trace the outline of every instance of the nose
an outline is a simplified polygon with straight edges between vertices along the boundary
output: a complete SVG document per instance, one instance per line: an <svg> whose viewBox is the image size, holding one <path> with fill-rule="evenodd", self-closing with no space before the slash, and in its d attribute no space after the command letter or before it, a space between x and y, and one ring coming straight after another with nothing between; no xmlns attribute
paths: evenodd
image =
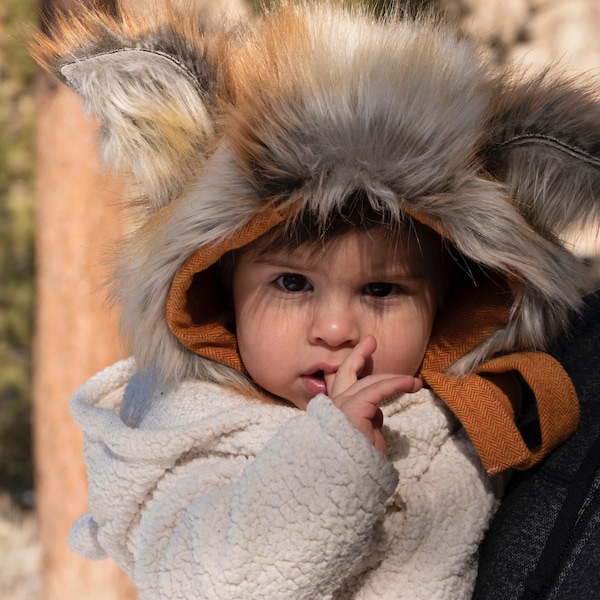
<svg viewBox="0 0 600 600"><path fill-rule="evenodd" d="M309 329L309 341L314 344L323 344L329 347L334 348L343 346L354 347L360 340L360 334L359 323L357 317L349 307L339 303L325 301L319 304L314 310L312 320Z"/></svg>

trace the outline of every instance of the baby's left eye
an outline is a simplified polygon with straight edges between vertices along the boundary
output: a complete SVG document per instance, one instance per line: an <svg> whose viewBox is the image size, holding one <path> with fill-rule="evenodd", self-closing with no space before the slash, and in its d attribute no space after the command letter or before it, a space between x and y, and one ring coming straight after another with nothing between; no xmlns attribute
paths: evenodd
<svg viewBox="0 0 600 600"><path fill-rule="evenodd" d="M364 294L376 297L385 297L400 294L403 290L402 286L393 283L381 282L374 282L366 284L363 288L363 292Z"/></svg>

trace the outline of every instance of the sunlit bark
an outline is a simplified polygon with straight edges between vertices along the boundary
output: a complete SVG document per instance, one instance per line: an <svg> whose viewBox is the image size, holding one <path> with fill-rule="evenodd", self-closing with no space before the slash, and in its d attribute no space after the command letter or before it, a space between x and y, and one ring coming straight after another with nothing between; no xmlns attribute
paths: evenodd
<svg viewBox="0 0 600 600"><path fill-rule="evenodd" d="M82 435L69 415L69 399L72 392L90 376L122 356L118 336L115 315L106 309L99 288L105 276L104 258L108 246L119 238L121 231L117 208L120 187L117 181L103 175L97 157L95 125L83 116L78 97L48 76L40 74L37 92L37 206L36 210L37 286L37 318L34 348L34 429L36 472L36 495L41 553L41 575L44 600L128 600L137 596L128 579L112 561L90 562L75 555L68 546L68 532L73 521L87 510L87 486L82 454Z"/></svg>

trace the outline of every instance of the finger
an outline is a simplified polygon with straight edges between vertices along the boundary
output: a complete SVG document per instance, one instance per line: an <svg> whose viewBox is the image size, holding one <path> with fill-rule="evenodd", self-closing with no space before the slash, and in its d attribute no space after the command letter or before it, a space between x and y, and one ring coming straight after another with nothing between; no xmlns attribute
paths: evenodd
<svg viewBox="0 0 600 600"><path fill-rule="evenodd" d="M341 364L336 373L326 374L325 379L327 387L330 397L342 393L356 382L360 374L363 370L369 357L375 352L377 345L375 338L369 334L353 348L351 352Z"/></svg>
<svg viewBox="0 0 600 600"><path fill-rule="evenodd" d="M413 393L422 388L422 381L414 377L405 375L377 374L358 381L345 392L333 399L334 404L345 411L353 409L346 405L351 404L361 412L363 417L372 418L375 413L375 409L385 398L401 393Z"/></svg>
<svg viewBox="0 0 600 600"><path fill-rule="evenodd" d="M394 394L418 391L422 386L422 381L411 376L383 374L368 377L358 382L343 394L337 398L335 403L359 432L363 433L378 450L384 453L386 452L386 445L381 432L383 424L383 413L379 407L379 403Z"/></svg>
<svg viewBox="0 0 600 600"><path fill-rule="evenodd" d="M373 393L380 389L391 389L388 395L400 393L413 393L421 389L423 385L421 380L409 375L403 375L384 373L369 376L359 380L342 393L335 396L330 396L334 404L340 407L342 404L355 396L360 397L364 392ZM379 387L384 385L385 388Z"/></svg>
<svg viewBox="0 0 600 600"><path fill-rule="evenodd" d="M382 433L383 421L383 414L379 408L378 413L372 421L373 425L373 440L372 442L375 448L382 453L385 454L387 453L387 446L384 438Z"/></svg>
<svg viewBox="0 0 600 600"><path fill-rule="evenodd" d="M378 430L382 430L384 420L384 416L382 410L379 408L377 408L375 414L372 418L371 421L374 429Z"/></svg>
<svg viewBox="0 0 600 600"><path fill-rule="evenodd" d="M383 454L387 454L387 446L384 438L380 430L376 429L375 428L373 436L374 438L373 444L376 449Z"/></svg>

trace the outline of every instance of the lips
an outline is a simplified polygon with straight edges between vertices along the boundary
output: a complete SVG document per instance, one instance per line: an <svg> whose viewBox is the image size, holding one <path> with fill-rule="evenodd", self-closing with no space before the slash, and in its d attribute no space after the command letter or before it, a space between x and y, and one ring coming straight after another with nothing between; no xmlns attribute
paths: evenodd
<svg viewBox="0 0 600 600"><path fill-rule="evenodd" d="M307 373L300 376L303 387L312 395L323 394L327 394L327 387L325 379L325 373L336 373L337 368L330 365L315 365L315 367L310 369Z"/></svg>
<svg viewBox="0 0 600 600"><path fill-rule="evenodd" d="M323 373L321 370L321 374L319 377L319 372L309 375L302 375L301 380L303 387L313 396L321 393L326 395L327 389Z"/></svg>

